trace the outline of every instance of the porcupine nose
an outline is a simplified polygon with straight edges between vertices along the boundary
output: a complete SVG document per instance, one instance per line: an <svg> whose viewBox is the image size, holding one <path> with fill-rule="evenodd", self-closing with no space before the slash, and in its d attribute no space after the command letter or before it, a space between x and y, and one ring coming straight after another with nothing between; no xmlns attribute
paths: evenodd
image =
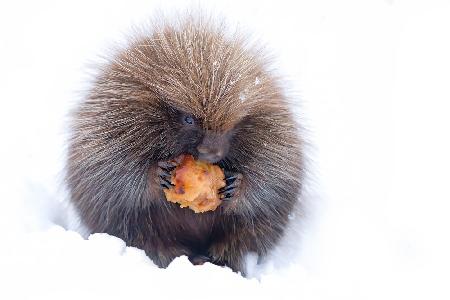
<svg viewBox="0 0 450 300"><path fill-rule="evenodd" d="M201 160L206 161L210 163L215 163L219 161L223 158L223 152L221 149L213 147L209 147L202 145L201 145L197 147L197 149L199 154L198 159Z"/></svg>

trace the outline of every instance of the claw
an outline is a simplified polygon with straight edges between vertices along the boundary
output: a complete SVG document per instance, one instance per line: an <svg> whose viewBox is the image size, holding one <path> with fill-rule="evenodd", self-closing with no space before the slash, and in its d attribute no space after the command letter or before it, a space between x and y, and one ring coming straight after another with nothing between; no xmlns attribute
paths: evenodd
<svg viewBox="0 0 450 300"><path fill-rule="evenodd" d="M159 168L158 172L157 172L160 177L171 177L171 171L169 171L165 169Z"/></svg>
<svg viewBox="0 0 450 300"><path fill-rule="evenodd" d="M234 195L234 193L225 193L227 194L222 194L222 196L221 200L224 201L228 201L232 200L232 199Z"/></svg>
<svg viewBox="0 0 450 300"><path fill-rule="evenodd" d="M161 184L164 184L170 187L171 187L175 186L171 183L170 178L166 178L165 176L161 176L160 174L159 178L160 177Z"/></svg>
<svg viewBox="0 0 450 300"><path fill-rule="evenodd" d="M171 176L172 176L171 172L176 168L178 164L176 161L171 160L169 161L164 161L158 162L158 168L157 175L159 176L160 180L160 186L163 188L169 189L174 186L171 182Z"/></svg>
<svg viewBox="0 0 450 300"><path fill-rule="evenodd" d="M166 183L160 183L161 187L166 188L164 189L169 189L174 185L169 185Z"/></svg>
<svg viewBox="0 0 450 300"><path fill-rule="evenodd" d="M169 171L169 172L176 168L178 164L175 161L171 160L169 161L162 161L158 162L158 167L165 170Z"/></svg>
<svg viewBox="0 0 450 300"><path fill-rule="evenodd" d="M230 175L230 176L225 178L225 179L228 185L229 184L233 182L238 178L240 174L235 174L237 175Z"/></svg>
<svg viewBox="0 0 450 300"><path fill-rule="evenodd" d="M233 199L240 184L242 179L242 175L239 173L231 173L225 178L226 184L226 186L220 189L219 190L219 194L221 195L221 199L224 201L229 201Z"/></svg>
<svg viewBox="0 0 450 300"><path fill-rule="evenodd" d="M226 186L220 189L219 188L219 193L227 192L231 192L232 191L237 187L239 186L240 182L240 180L236 180L237 178L235 175L234 178L232 181L227 181L226 179Z"/></svg>

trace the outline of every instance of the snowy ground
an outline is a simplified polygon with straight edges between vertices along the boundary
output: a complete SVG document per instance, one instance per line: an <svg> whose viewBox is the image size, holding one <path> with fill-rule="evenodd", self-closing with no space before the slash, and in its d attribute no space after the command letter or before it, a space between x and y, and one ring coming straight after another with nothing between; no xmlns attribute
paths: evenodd
<svg viewBox="0 0 450 300"><path fill-rule="evenodd" d="M449 119L450 83L450 5L442 1L349 1L318 0L314 1L211 1L200 5L219 12L266 42L277 57L280 71L289 78L289 84L302 99L302 106L297 108L308 128L312 147L309 151L313 175L305 196L309 202L310 217L301 224L296 219L289 235L267 264L256 267L249 258L255 279L245 279L227 269L211 265L192 266L185 257L178 258L165 270L159 269L139 250L125 246L122 240L103 234L95 234L84 240L76 231L61 183L64 152L65 115L76 100L85 78L85 66L133 24L138 24L158 8L166 9L187 7L185 1L104 1L100 2L18 1L0 4L0 129L1 136L0 159L0 231L2 235L0 251L0 299L130 299L134 296L152 299L416 299L449 299L450 257L450 230L448 181L450 165Z"/></svg>

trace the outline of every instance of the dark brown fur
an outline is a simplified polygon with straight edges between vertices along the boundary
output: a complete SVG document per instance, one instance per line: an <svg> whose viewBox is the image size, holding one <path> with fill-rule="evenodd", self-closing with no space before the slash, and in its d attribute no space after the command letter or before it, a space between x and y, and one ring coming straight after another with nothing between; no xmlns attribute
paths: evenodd
<svg viewBox="0 0 450 300"><path fill-rule="evenodd" d="M164 24L134 39L126 50L122 51L103 67L90 92L73 115L72 134L69 146L68 174L67 178L71 199L91 232L105 232L120 237L130 245L143 249L158 266L165 267L176 257L182 255L204 255L217 264L230 266L233 270L245 272L242 258L249 251L258 253L262 258L279 241L300 193L302 177L301 139L278 80L271 75L259 49L246 46L243 39L235 35L227 36L221 28L201 19L188 18L177 25ZM243 178L236 194L231 201L212 212L197 214L165 200L157 174L159 161L165 161L187 152L198 156L199 144L210 148L215 145L224 152L218 164L227 171L242 174ZM197 124L188 128L179 121L185 113L193 116Z"/></svg>

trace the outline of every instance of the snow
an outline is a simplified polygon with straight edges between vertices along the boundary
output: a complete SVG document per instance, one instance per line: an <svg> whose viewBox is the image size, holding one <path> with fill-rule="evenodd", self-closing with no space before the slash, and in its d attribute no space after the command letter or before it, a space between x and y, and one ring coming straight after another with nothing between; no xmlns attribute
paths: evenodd
<svg viewBox="0 0 450 300"><path fill-rule="evenodd" d="M1 198L0 223L0 299L119 299L123 298L206 299L450 299L448 281L450 277L449 198L448 183L450 164L449 120L450 44L448 39L450 28L450 5L444 1L396 1L319 0L315 1L241 1L237 7L228 1L197 1L189 4L184 1L98 1L94 2L18 1L0 4L0 92L1 98L0 121L0 192ZM120 239L104 234L86 235L68 203L62 180L66 115L86 88L86 67L116 41L122 43L122 37L130 26L141 23L158 8L170 12L190 5L205 7L222 15L267 44L267 49L273 53L280 74L288 77L287 85L311 145L308 149L310 172L305 192L306 215L292 216L292 224L286 237L264 265L257 265L255 256L250 254L247 260L252 278L245 279L227 269L212 265L192 266L185 256L178 258L166 269L159 269L138 249L127 247Z"/></svg>

